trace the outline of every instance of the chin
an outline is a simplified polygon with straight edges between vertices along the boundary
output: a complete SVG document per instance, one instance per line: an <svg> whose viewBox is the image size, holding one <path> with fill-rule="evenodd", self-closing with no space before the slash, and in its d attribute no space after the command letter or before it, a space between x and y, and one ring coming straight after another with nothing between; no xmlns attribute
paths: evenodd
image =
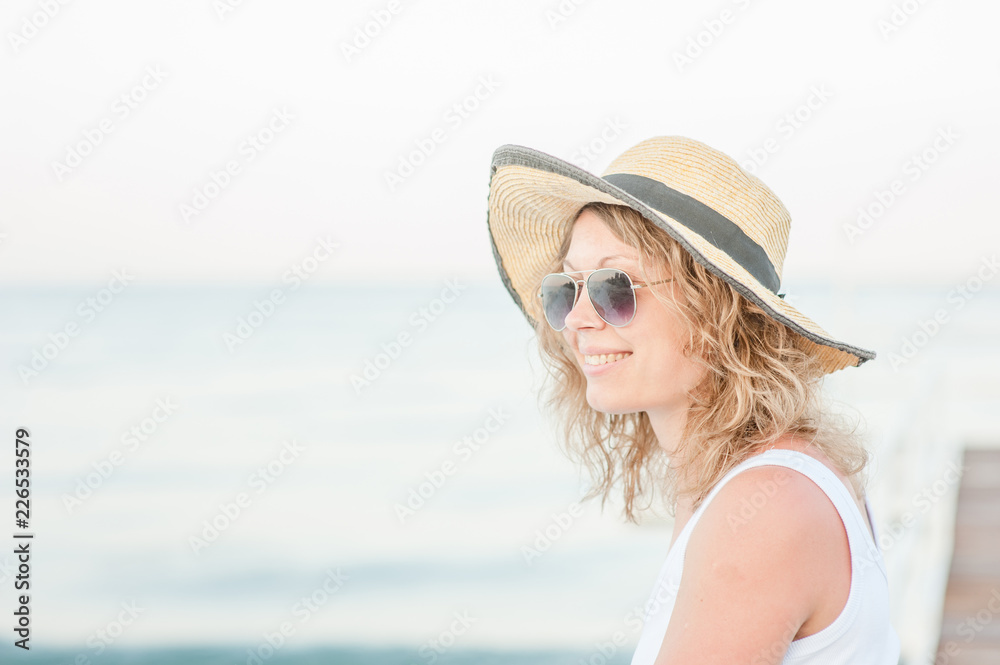
<svg viewBox="0 0 1000 665"><path fill-rule="evenodd" d="M622 399L620 396L610 396L602 393L606 391L598 391L598 394L594 394L592 390L588 390L587 397L588 404L597 411L608 414L624 414L633 413L641 410L634 401Z"/></svg>

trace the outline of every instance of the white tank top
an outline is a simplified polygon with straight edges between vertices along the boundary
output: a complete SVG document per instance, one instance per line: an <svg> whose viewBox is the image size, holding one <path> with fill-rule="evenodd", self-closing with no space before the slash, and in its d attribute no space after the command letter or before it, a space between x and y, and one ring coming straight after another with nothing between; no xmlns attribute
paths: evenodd
<svg viewBox="0 0 1000 665"><path fill-rule="evenodd" d="M713 488L692 515L670 549L648 602L645 623L630 665L653 665L664 640L681 578L686 548L692 531L705 509L726 482L743 470L764 465L780 465L799 471L815 482L833 502L846 528L852 562L851 585L845 606L834 622L817 633L792 641L781 663L800 665L812 664L897 665L900 653L900 643L889 617L888 582L882 555L872 537L849 491L831 469L807 454L792 450L770 449L744 461L729 471ZM875 530L867 495L865 505L869 520Z"/></svg>

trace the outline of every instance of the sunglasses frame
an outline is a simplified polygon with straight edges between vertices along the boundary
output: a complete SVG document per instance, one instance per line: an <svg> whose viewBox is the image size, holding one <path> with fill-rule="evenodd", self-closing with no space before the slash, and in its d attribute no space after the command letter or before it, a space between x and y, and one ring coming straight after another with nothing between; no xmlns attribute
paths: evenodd
<svg viewBox="0 0 1000 665"><path fill-rule="evenodd" d="M610 322L601 315L591 301L591 305L600 318L606 323L614 327L623 327L629 325L634 319L638 306L635 296L635 290L648 286L674 281L674 278L648 283L637 282L623 269L609 267L596 269L553 273L549 273L542 278L542 283L547 277L558 275L565 275L573 282L575 291L574 300L570 312L578 304L581 293L581 284L585 284L588 291L588 301L589 299L589 280L597 271L610 271L624 274L629 283L635 305L631 316L627 322L617 325ZM543 303L542 312L547 322L553 330L560 332L566 328L565 319L562 328L554 328L545 313ZM570 276L578 273L590 273L585 279L575 279ZM542 298L541 283L536 292L537 297Z"/></svg>

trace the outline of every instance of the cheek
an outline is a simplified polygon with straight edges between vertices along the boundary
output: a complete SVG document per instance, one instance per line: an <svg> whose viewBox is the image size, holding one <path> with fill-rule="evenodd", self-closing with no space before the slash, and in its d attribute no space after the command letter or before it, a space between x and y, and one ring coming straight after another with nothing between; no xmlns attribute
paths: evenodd
<svg viewBox="0 0 1000 665"><path fill-rule="evenodd" d="M575 333L571 331L569 326L557 334L561 335L565 347L566 353L572 357L576 357L573 350L575 347Z"/></svg>
<svg viewBox="0 0 1000 665"><path fill-rule="evenodd" d="M684 352L685 347L689 342L684 326L671 311L652 311L649 316L644 318L632 332L634 336L636 347L644 348L650 359L655 357L665 362L669 359L685 359ZM663 305L657 302L654 307L663 309Z"/></svg>
<svg viewBox="0 0 1000 665"><path fill-rule="evenodd" d="M678 349L664 345L653 351L642 365L650 372L655 374L662 378L677 378L683 373L687 372L688 361Z"/></svg>
<svg viewBox="0 0 1000 665"><path fill-rule="evenodd" d="M655 323L656 334L643 335L641 339L636 339L634 348L641 352L640 372L655 374L654 379L674 378L687 380L697 375L700 367L693 356L686 355L685 348L690 342L687 335L682 333L674 318L663 317Z"/></svg>

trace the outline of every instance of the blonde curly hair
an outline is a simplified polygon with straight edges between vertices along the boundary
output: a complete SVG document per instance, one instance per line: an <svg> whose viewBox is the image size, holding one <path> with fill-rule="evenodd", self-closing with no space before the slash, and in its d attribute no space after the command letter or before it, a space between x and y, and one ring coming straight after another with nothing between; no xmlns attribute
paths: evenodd
<svg viewBox="0 0 1000 665"><path fill-rule="evenodd" d="M824 453L851 481L858 497L864 497L869 454L857 429L825 402L822 387L823 372L814 358L796 345L797 335L705 268L663 230L627 206L592 201L577 211L573 224L586 209L596 214L621 241L638 250L641 279L647 281L647 267L664 262L683 296L677 300L650 286L657 300L680 315L690 335L684 354L707 368L703 382L689 393L691 404L681 438L671 458L659 446L647 412L608 414L593 409L586 400L587 381L562 333L552 330L544 320L536 322L535 331L547 379L539 393L541 407L554 414L562 450L589 470L593 484L584 500L602 495L601 508L620 479L624 490L624 517L637 524L638 501L649 490L663 495L672 516L679 497L689 497L694 510L728 470L788 434L811 441L810 446ZM572 234L571 224L548 272L561 272Z"/></svg>

